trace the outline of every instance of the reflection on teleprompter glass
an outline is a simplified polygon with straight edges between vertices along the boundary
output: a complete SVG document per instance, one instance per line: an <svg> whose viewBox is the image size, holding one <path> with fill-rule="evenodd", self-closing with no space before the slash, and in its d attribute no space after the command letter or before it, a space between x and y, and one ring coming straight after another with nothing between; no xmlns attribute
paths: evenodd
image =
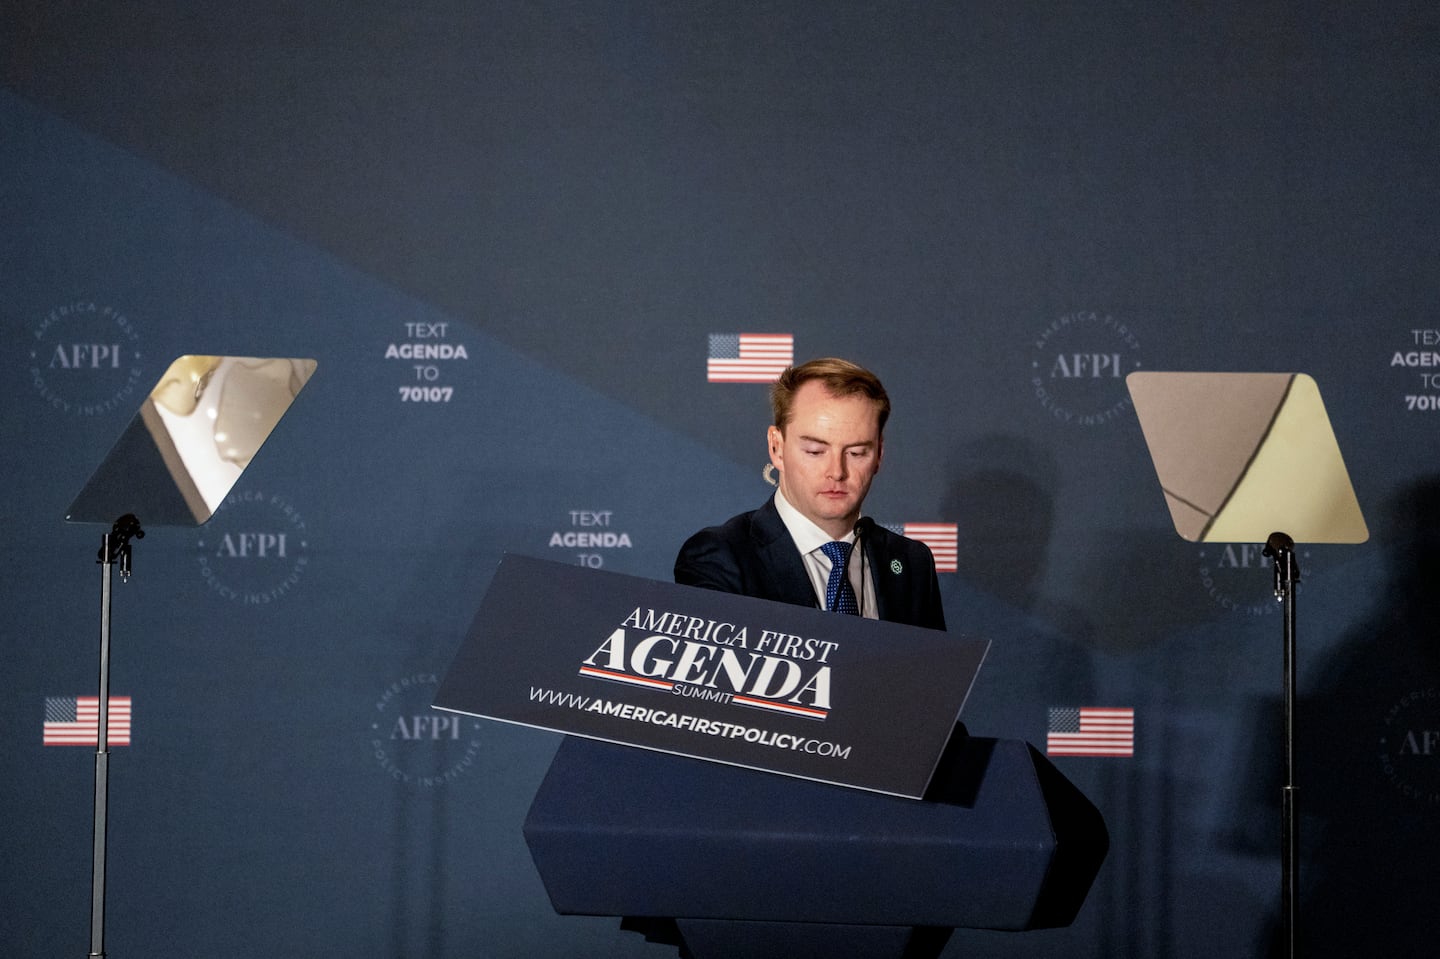
<svg viewBox="0 0 1440 959"><path fill-rule="evenodd" d="M135 514L147 525L197 526L204 523L214 513L317 368L314 359L187 355L175 359L142 402L130 424L67 511L67 521L110 523L125 513Z"/></svg>
<svg viewBox="0 0 1440 959"><path fill-rule="evenodd" d="M1306 374L1246 373L1135 372L1126 380L1177 533L1188 541L1264 543L1272 532L1282 531L1299 543L1359 543L1369 536L1316 382Z"/></svg>

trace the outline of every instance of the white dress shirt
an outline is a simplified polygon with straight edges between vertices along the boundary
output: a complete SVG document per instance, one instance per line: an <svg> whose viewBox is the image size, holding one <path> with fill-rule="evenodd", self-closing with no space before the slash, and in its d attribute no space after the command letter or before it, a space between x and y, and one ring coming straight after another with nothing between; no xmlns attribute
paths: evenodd
<svg viewBox="0 0 1440 959"><path fill-rule="evenodd" d="M832 541L831 536L794 508L777 488L774 499L776 508L801 555L815 591L820 609L825 609L826 589L832 564L821 548L824 544ZM864 560L863 547L853 550L847 566L847 576L859 602L860 615L872 619L878 619L878 612L870 570ZM853 531L839 541L856 544L856 537Z"/></svg>

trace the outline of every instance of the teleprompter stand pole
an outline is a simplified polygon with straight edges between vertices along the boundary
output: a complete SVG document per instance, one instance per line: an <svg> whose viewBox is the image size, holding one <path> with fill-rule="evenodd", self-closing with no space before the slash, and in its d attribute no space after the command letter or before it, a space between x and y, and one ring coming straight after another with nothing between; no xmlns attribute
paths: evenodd
<svg viewBox="0 0 1440 959"><path fill-rule="evenodd" d="M1282 789L1282 885L1281 902L1283 945L1282 955L1288 959L1297 957L1298 871L1298 828L1296 811L1294 722L1296 689L1296 634L1295 593L1301 578L1292 538L1283 532L1273 532L1268 539L1262 555L1273 559L1275 596L1283 605L1284 656L1284 781Z"/></svg>
<svg viewBox="0 0 1440 959"><path fill-rule="evenodd" d="M101 567L101 621L97 739L95 768L91 927L91 945L89 955L95 959L104 956L104 932L107 806L108 802L108 731L111 601L112 569L118 563L122 579L127 581L131 571L131 538L143 538L144 533L137 518L132 514L126 514L115 522L111 531L103 536L97 562Z"/></svg>

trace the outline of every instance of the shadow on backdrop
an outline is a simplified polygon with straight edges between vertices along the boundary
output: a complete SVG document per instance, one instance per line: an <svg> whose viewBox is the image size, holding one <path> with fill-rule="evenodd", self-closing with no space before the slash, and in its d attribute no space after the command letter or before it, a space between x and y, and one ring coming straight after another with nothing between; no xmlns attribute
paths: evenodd
<svg viewBox="0 0 1440 959"><path fill-rule="evenodd" d="M1322 671L1314 694L1299 709L1297 796L1305 840L1300 865L1299 931L1302 954L1308 957L1433 956L1440 925L1434 910L1435 863L1440 860L1440 831L1434 827L1440 811L1440 593L1440 480L1437 474L1402 489L1385 505L1383 545L1387 552L1387 583L1368 616L1344 638ZM1278 955L1278 916L1258 952ZM1257 728L1257 740L1272 731Z"/></svg>

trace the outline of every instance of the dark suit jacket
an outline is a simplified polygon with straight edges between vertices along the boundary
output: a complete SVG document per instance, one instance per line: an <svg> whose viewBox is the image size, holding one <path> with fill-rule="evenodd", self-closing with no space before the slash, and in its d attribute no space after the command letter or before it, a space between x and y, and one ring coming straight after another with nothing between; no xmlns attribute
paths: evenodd
<svg viewBox="0 0 1440 959"><path fill-rule="evenodd" d="M819 606L802 558L771 498L761 509L735 516L720 526L706 528L690 537L680 550L673 571L677 584L697 586L798 605ZM874 582L880 620L944 630L945 624L933 556L927 546L872 524L861 538L865 561Z"/></svg>

